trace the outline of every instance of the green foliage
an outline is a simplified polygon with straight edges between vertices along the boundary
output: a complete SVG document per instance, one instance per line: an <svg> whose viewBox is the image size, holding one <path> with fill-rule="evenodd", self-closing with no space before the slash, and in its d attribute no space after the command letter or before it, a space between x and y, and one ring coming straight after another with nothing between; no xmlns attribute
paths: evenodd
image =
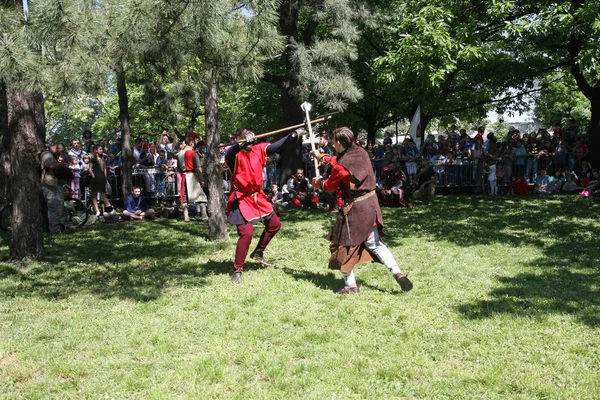
<svg viewBox="0 0 600 400"><path fill-rule="evenodd" d="M535 100L535 115L544 126L553 126L557 123L561 123L565 127L569 125L569 119L573 118L577 121L578 125L583 127L589 125L590 117L590 104L588 99L586 99L578 88L572 76L558 73L558 74L549 75L540 82L541 91Z"/></svg>

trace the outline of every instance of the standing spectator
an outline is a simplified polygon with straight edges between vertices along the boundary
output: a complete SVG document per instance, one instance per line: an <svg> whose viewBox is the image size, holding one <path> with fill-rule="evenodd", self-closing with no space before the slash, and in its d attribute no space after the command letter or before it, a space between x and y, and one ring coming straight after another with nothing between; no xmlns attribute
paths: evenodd
<svg viewBox="0 0 600 400"><path fill-rule="evenodd" d="M94 143L91 131L87 129L83 131L82 135L82 139L83 149L86 153L94 155L92 154L93 150L92 146Z"/></svg>
<svg viewBox="0 0 600 400"><path fill-rule="evenodd" d="M269 185L275 184L279 181L279 177L277 175L277 167L280 157L279 153L275 153L268 157L267 158L267 162L265 168L265 173L266 177L265 182L265 189ZM269 142L273 142L271 139Z"/></svg>
<svg viewBox="0 0 600 400"><path fill-rule="evenodd" d="M563 128L562 130L562 125L559 121L558 123L556 123L553 129L553 135L554 137L563 138L564 132Z"/></svg>
<svg viewBox="0 0 600 400"><path fill-rule="evenodd" d="M116 214L108 199L106 191L107 182L106 175L106 163L103 157L103 146L96 146L95 150L89 171L91 177L90 184L92 202L97 218L100 214L97 195L100 194L102 198L105 208L105 212L109 212L112 214Z"/></svg>
<svg viewBox="0 0 600 400"><path fill-rule="evenodd" d="M514 162L514 176L518 177L525 176L525 165L527 157L527 151L524 146L522 139L517 139L516 143L516 147L512 151Z"/></svg>
<svg viewBox="0 0 600 400"><path fill-rule="evenodd" d="M474 189L474 193L481 193L483 184L484 163L485 149L483 148L482 139L481 137L476 137L475 142L472 146L470 150L469 157L472 163L472 179L475 186Z"/></svg>
<svg viewBox="0 0 600 400"><path fill-rule="evenodd" d="M180 189L180 202L183 206L184 214L184 220L189 222L188 208L189 204L199 203L201 217L203 221L208 221L208 217L206 208L207 202L207 198L202 186L203 180L202 166L200 158L194 148L195 141L192 137L188 137L185 141L185 148L178 153L178 165L180 170L183 174L183 178Z"/></svg>
<svg viewBox="0 0 600 400"><path fill-rule="evenodd" d="M61 233L60 225L62 214L64 199L64 193L63 186L71 176L69 165L58 161L64 151L64 146L61 144L55 144L48 149L42 152L40 156L40 164L42 171L41 179L42 189L42 193L47 204L49 229L51 233Z"/></svg>
<svg viewBox="0 0 600 400"><path fill-rule="evenodd" d="M120 159L116 157L115 153L109 153L108 155L107 164L108 172L108 176L115 176L120 175L121 167L122 169L122 164Z"/></svg>
<svg viewBox="0 0 600 400"><path fill-rule="evenodd" d="M72 158L76 158L78 164L80 169L83 163L83 157L86 153L81 148L79 139L73 139L71 142L71 146L72 146L68 154Z"/></svg>
<svg viewBox="0 0 600 400"><path fill-rule="evenodd" d="M155 214L154 210L150 208L145 200L141 194L141 188L137 186L133 186L131 194L127 198L125 204L125 209L122 214L127 218L142 220L152 218Z"/></svg>
<svg viewBox="0 0 600 400"><path fill-rule="evenodd" d="M166 197L165 184L165 179L166 171L168 167L167 165L168 161L165 149L161 149L156 160L156 168L160 169L156 176L156 187L157 197L164 199Z"/></svg>
<svg viewBox="0 0 600 400"><path fill-rule="evenodd" d="M550 175L554 167L551 163L552 159L554 156L554 151L550 143L550 139L544 140L541 144L539 151L538 162L539 162L538 166L539 170L543 169L547 170Z"/></svg>
<svg viewBox="0 0 600 400"><path fill-rule="evenodd" d="M69 167L71 169L73 176L70 183L71 193L72 191L72 197L76 199L80 199L80 195L81 177L80 173L81 169L78 159L75 157L71 157Z"/></svg>
<svg viewBox="0 0 600 400"><path fill-rule="evenodd" d="M534 182L537 176L538 168L539 152L539 148L537 140L535 137L531 137L528 144L527 149L527 160L526 171L525 175L527 179L530 183Z"/></svg>
<svg viewBox="0 0 600 400"><path fill-rule="evenodd" d="M185 138L186 142L188 138L192 138L194 141L194 143L197 143L200 139L199 135L194 131L194 128L191 124L188 128L188 130L185 136Z"/></svg>
<svg viewBox="0 0 600 400"><path fill-rule="evenodd" d="M496 174L497 172L496 161L492 158L490 158L488 169L488 180L490 187L490 194L495 197L498 193L497 178Z"/></svg>
<svg viewBox="0 0 600 400"><path fill-rule="evenodd" d="M382 168L385 156L385 152L384 150L380 145L376 144L374 147L373 152L373 156L372 160L376 178L377 183L380 183Z"/></svg>
<svg viewBox="0 0 600 400"><path fill-rule="evenodd" d="M558 138L554 140L556 140L556 144L554 148L553 165L555 171L563 171L566 169L567 161L567 153L565 145L564 147L564 142L562 138Z"/></svg>
<svg viewBox="0 0 600 400"><path fill-rule="evenodd" d="M338 204L341 202L341 195L337 192L331 193L323 192L321 196L322 200L328 205L328 211L332 213L338 212L339 208ZM330 156L336 155L335 149L331 142L331 135L328 133L323 133L319 139L319 148L320 152ZM331 172L331 166L327 164L321 164L319 168L319 173L325 180Z"/></svg>
<svg viewBox="0 0 600 400"><path fill-rule="evenodd" d="M141 162L141 157L144 151L143 144L143 139L139 138L135 140L135 142L134 147L132 152L135 159L135 166L139 166Z"/></svg>
<svg viewBox="0 0 600 400"><path fill-rule="evenodd" d="M513 146L506 146L501 154L504 173L503 180L503 184L508 185L512 182L514 162L513 150Z"/></svg>
<svg viewBox="0 0 600 400"><path fill-rule="evenodd" d="M161 136L161 140L159 146L159 150L164 150L167 156L170 154L174 153L175 149L177 149L177 138L175 134L170 130L163 130Z"/></svg>
<svg viewBox="0 0 600 400"><path fill-rule="evenodd" d="M416 179L417 169L417 163L416 161L419 156L419 152L418 148L411 137L405 141L406 143L403 156L405 163L409 180L409 184L413 184Z"/></svg>
<svg viewBox="0 0 600 400"><path fill-rule="evenodd" d="M440 148L439 147L435 154L430 160L435 172L437 179L437 184L445 184L445 168L444 164L446 163L446 157L443 156Z"/></svg>
<svg viewBox="0 0 600 400"><path fill-rule="evenodd" d="M572 131L576 133L576 134L579 133L579 128L574 118L570 118L569 122L569 126L567 127L567 131Z"/></svg>
<svg viewBox="0 0 600 400"><path fill-rule="evenodd" d="M588 156L589 151L588 147L586 143L580 139L575 140L575 146L574 151L577 164L578 165L582 165L582 162L587 159L587 154Z"/></svg>

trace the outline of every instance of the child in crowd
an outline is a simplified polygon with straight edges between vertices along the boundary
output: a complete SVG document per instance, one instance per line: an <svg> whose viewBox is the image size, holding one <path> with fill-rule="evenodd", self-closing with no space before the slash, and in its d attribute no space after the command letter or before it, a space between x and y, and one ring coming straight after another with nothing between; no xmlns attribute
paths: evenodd
<svg viewBox="0 0 600 400"><path fill-rule="evenodd" d="M80 183L81 177L80 173L81 169L79 165L79 160L75 157L71 157L69 167L73 173L73 177L71 180L70 186L72 194L72 197L76 199L80 199Z"/></svg>
<svg viewBox="0 0 600 400"><path fill-rule="evenodd" d="M566 182L563 184L562 191L566 193L573 193L581 191L583 187L578 186L573 175L569 173L566 177Z"/></svg>
<svg viewBox="0 0 600 400"><path fill-rule="evenodd" d="M170 196L174 196L178 194L178 188L180 184L178 176L178 171L177 167L178 163L176 158L174 157L173 153L168 153L167 160L165 180L167 182L165 183L166 191Z"/></svg>
<svg viewBox="0 0 600 400"><path fill-rule="evenodd" d="M156 159L156 168L160 169L160 173L156 174L156 191L157 197L162 198L166 197L165 182L165 173L168 168L168 161L165 150L161 149L158 153L158 157Z"/></svg>
<svg viewBox="0 0 600 400"><path fill-rule="evenodd" d="M82 161L80 175L80 182L84 182L84 186L89 186L89 180L90 174L89 176L90 162L90 157L87 153L82 157Z"/></svg>
<svg viewBox="0 0 600 400"><path fill-rule="evenodd" d="M526 178L523 176L519 176L515 178L514 177L510 186L509 186L507 194L511 194L526 195L528 192L528 184Z"/></svg>
<svg viewBox="0 0 600 400"><path fill-rule="evenodd" d="M281 191L279 191L278 186L277 184L272 184L270 193L268 195L269 198L273 204L283 204L283 195Z"/></svg>
<svg viewBox="0 0 600 400"><path fill-rule="evenodd" d="M496 164L496 160L495 162L494 158L490 158L489 162L488 171L488 179L490 187L490 193L492 196L496 196L498 192L497 181L496 170L497 172Z"/></svg>

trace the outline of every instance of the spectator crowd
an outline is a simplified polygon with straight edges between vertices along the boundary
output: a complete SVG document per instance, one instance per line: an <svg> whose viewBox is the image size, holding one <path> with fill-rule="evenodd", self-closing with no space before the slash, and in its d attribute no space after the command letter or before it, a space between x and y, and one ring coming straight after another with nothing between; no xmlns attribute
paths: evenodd
<svg viewBox="0 0 600 400"><path fill-rule="evenodd" d="M367 151L375 173L380 204L392 206L412 206L413 200L431 204L437 188L467 188L476 194L525 194L531 191L545 194L568 193L580 193L585 196L599 196L598 171L592 169L588 159L587 135L582 133L572 119L570 125L564 129L558 123L550 132L542 128L536 132L523 133L512 127L505 133L495 134L480 127L475 135L469 136L465 129L457 130L454 125L444 134L426 136L419 147L411 137L406 137L402 143L394 144L391 135L386 134L381 144L357 140L356 144ZM155 141L144 138L135 139L132 151L134 159L134 185L154 204L178 203L182 179L186 177L180 166L184 160L179 155L192 148L198 155L202 175L206 169L206 144L190 127L182 143L172 131L164 130ZM97 214L99 200L104 202L105 207L112 208L109 199L117 199L120 194L122 161L122 140L118 131L105 138L95 141L91 132L87 129L80 138L76 138L63 145L57 161L67 163L73 174L69 183L73 197L86 201L91 199ZM311 179L315 174L312 165L312 156L307 147L302 147L303 168L296 169L283 185L279 186L281 174L279 154L269 157L263 170L264 184L263 188L278 210L285 208L325 208L336 212L341 204L341 194L329 194L313 189ZM322 133L319 139L319 151L332 155L336 154L328 133ZM224 158L228 145L222 145L220 149L224 192L229 191L229 175ZM324 165L319 167L318 175L327 177L328 167ZM105 180L97 177L99 169L105 171ZM205 176L198 179L206 192Z"/></svg>

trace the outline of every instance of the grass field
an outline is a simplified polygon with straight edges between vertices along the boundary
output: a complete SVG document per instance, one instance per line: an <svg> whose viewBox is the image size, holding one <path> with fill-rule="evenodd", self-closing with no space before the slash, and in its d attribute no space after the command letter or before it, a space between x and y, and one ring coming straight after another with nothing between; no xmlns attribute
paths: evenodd
<svg viewBox="0 0 600 400"><path fill-rule="evenodd" d="M283 227L264 254L276 266L264 267L248 262L241 287L229 282L236 237L230 226L230 241L215 243L206 242L206 225L161 219L153 222L92 226L75 234L46 237L47 261L25 265L0 264L0 399L166 399L170 398L305 399L481 398L490 399L600 399L600 228L598 206L576 197L540 197L516 198L438 197L432 206L412 209L384 209L386 241L415 286L412 292L402 293L387 270L381 264L361 264L356 275L365 284L359 295L339 296L332 293L344 284L339 273L327 270L328 244L323 238L334 220L330 214L293 211L282 218ZM0 258L8 256L8 236L0 237Z"/></svg>

